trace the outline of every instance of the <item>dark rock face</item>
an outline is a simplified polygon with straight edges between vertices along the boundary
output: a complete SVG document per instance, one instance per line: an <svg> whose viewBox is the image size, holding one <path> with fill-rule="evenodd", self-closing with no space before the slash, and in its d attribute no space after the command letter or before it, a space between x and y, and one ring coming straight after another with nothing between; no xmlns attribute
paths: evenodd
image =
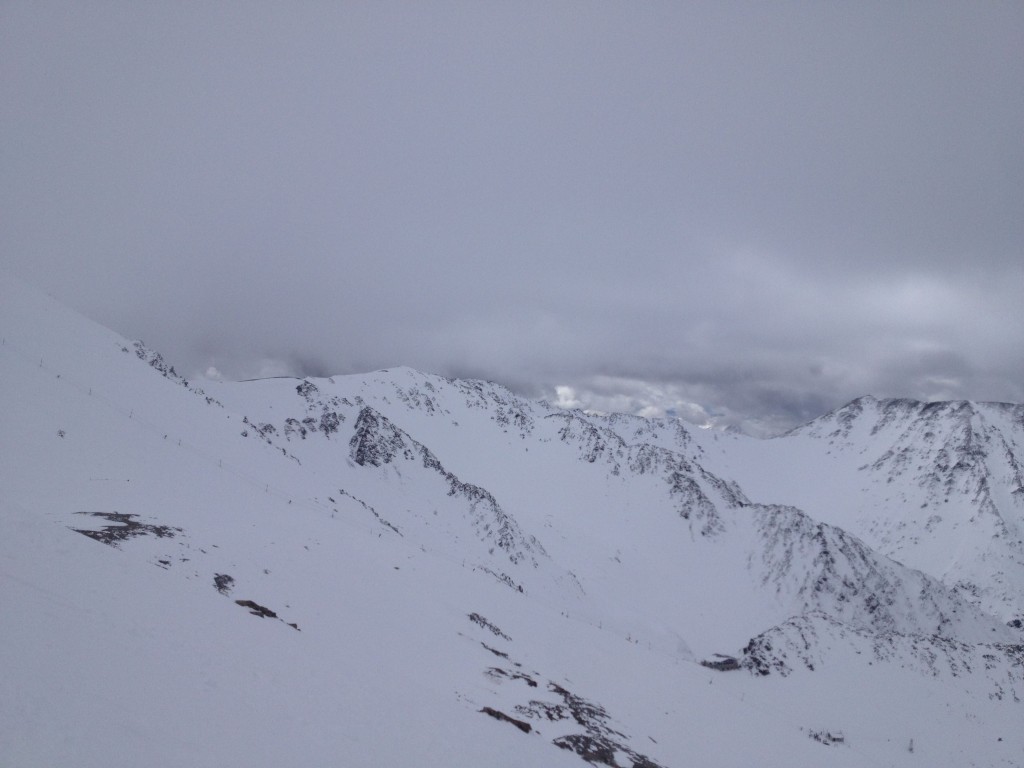
<svg viewBox="0 0 1024 768"><path fill-rule="evenodd" d="M214 588L223 595L228 595L230 592L234 584L234 578L227 574L218 573L214 575Z"/></svg>
<svg viewBox="0 0 1024 768"><path fill-rule="evenodd" d="M71 529L88 537L116 548L120 542L139 536L151 535L160 538L173 538L176 534L181 533L182 529L169 526L143 523L133 520L138 516L134 514L111 512L92 512L84 511L78 514L102 518L115 523L99 530L79 529Z"/></svg>
<svg viewBox="0 0 1024 768"><path fill-rule="evenodd" d="M312 402L315 395L319 393L319 388L313 383L308 380L303 380L300 384L296 386L296 391L299 396L307 400L307 402Z"/></svg>
<svg viewBox="0 0 1024 768"><path fill-rule="evenodd" d="M511 638L495 625L476 612L469 614L468 618L474 623L486 629L494 635L507 641L511 641Z"/></svg>
<svg viewBox="0 0 1024 768"><path fill-rule="evenodd" d="M249 609L251 614L266 618L278 618L277 613L269 609L250 600L235 600L236 604Z"/></svg>
<svg viewBox="0 0 1024 768"><path fill-rule="evenodd" d="M416 459L416 453L407 442L403 433L392 425L386 418L367 405L359 412L354 429L354 433L349 442L351 457L354 462L362 467L368 465L378 467L391 463L400 455L410 461Z"/></svg>
<svg viewBox="0 0 1024 768"><path fill-rule="evenodd" d="M546 689L562 700L558 704L537 700L516 707L517 712L535 718L555 722L564 721L573 723L584 731L559 736L552 741L554 745L573 752L592 765L605 765L611 768L619 768L618 755L626 756L634 768L664 768L628 745L629 737L612 727L610 717L603 707L571 692L562 686L549 681Z"/></svg>
<svg viewBox="0 0 1024 768"><path fill-rule="evenodd" d="M510 723L525 733L530 733L532 729L531 725L523 721L513 718L506 714L489 706L485 706L479 711L499 720Z"/></svg>
<svg viewBox="0 0 1024 768"><path fill-rule="evenodd" d="M235 600L236 605L249 609L250 614L263 618L277 619L281 621L299 632L299 626L295 623L286 622L278 616L276 612L251 600Z"/></svg>
<svg viewBox="0 0 1024 768"><path fill-rule="evenodd" d="M715 658L702 660L699 662L702 666L719 671L733 671L741 668L740 662L735 657L719 654L714 654Z"/></svg>

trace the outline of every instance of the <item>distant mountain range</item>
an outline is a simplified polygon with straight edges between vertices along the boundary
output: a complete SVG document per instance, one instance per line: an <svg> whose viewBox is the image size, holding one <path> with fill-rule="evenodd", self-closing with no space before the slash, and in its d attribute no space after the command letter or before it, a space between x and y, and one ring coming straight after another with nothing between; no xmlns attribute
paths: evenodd
<svg viewBox="0 0 1024 768"><path fill-rule="evenodd" d="M14 766L481 766L1020 766L1024 744L1024 405L861 399L771 440L689 427L677 420L568 411L518 397L494 382L452 380L404 368L322 379L270 379L232 383L185 380L157 352L96 325L11 278L0 279L0 390L3 394L0 476L0 764Z"/></svg>

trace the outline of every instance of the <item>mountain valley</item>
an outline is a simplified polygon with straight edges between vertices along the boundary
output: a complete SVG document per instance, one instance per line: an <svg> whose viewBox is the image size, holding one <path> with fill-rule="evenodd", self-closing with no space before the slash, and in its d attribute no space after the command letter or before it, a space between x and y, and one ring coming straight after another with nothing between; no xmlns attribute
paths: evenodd
<svg viewBox="0 0 1024 768"><path fill-rule="evenodd" d="M186 380L156 352L99 326L13 279L0 280L0 361L4 401L0 471L0 599L6 618L0 649L0 764L14 766L546 765L639 768L702 766L1020 766L1024 744L1024 406L996 403L925 403L864 397L776 438L759 439L663 419L562 410L488 382L453 380L403 367L356 375L227 382Z"/></svg>

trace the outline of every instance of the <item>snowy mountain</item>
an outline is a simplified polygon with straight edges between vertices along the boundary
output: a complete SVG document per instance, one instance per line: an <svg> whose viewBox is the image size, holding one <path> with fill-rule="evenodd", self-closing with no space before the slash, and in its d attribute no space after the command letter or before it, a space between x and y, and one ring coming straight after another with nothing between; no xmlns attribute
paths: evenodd
<svg viewBox="0 0 1024 768"><path fill-rule="evenodd" d="M232 383L186 381L156 352L95 325L8 277L0 281L0 366L4 400L0 471L0 592L6 620L0 650L0 765L22 766L503 765L711 766L1020 765L1024 739L1018 727L1024 684L1024 406L860 400L781 437L767 440L686 428L678 421L563 411L487 382L451 380L404 368L323 379L271 379Z"/></svg>
<svg viewBox="0 0 1024 768"><path fill-rule="evenodd" d="M722 444L713 452L722 472L734 466L737 479L750 491L794 504L816 517L850 531L881 553L930 574L1004 622L1020 622L1024 617L1024 474L1019 458L1024 456L1024 406L965 402L927 403L905 400L878 400L865 396L782 437L766 441L742 441L741 458ZM820 478L821 482L805 482L808 475Z"/></svg>

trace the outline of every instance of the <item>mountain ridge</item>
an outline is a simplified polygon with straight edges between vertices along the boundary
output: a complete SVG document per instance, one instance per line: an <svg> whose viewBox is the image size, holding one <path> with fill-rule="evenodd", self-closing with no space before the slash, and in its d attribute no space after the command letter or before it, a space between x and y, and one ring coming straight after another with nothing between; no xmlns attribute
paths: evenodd
<svg viewBox="0 0 1024 768"><path fill-rule="evenodd" d="M489 382L452 380L403 368L322 379L186 382L158 354L72 314L14 281L0 281L3 383L5 460L0 468L0 569L9 622L1 682L15 694L0 706L0 759L10 764L278 766L283 759L321 765L340 754L353 764L406 765L412 762L644 766L770 764L1011 765L1024 748L1018 728L1022 628L1015 624L1024 579L1015 559L1023 420L1017 406L898 406L866 398L778 438L763 440L688 428L678 421L562 411Z"/></svg>

